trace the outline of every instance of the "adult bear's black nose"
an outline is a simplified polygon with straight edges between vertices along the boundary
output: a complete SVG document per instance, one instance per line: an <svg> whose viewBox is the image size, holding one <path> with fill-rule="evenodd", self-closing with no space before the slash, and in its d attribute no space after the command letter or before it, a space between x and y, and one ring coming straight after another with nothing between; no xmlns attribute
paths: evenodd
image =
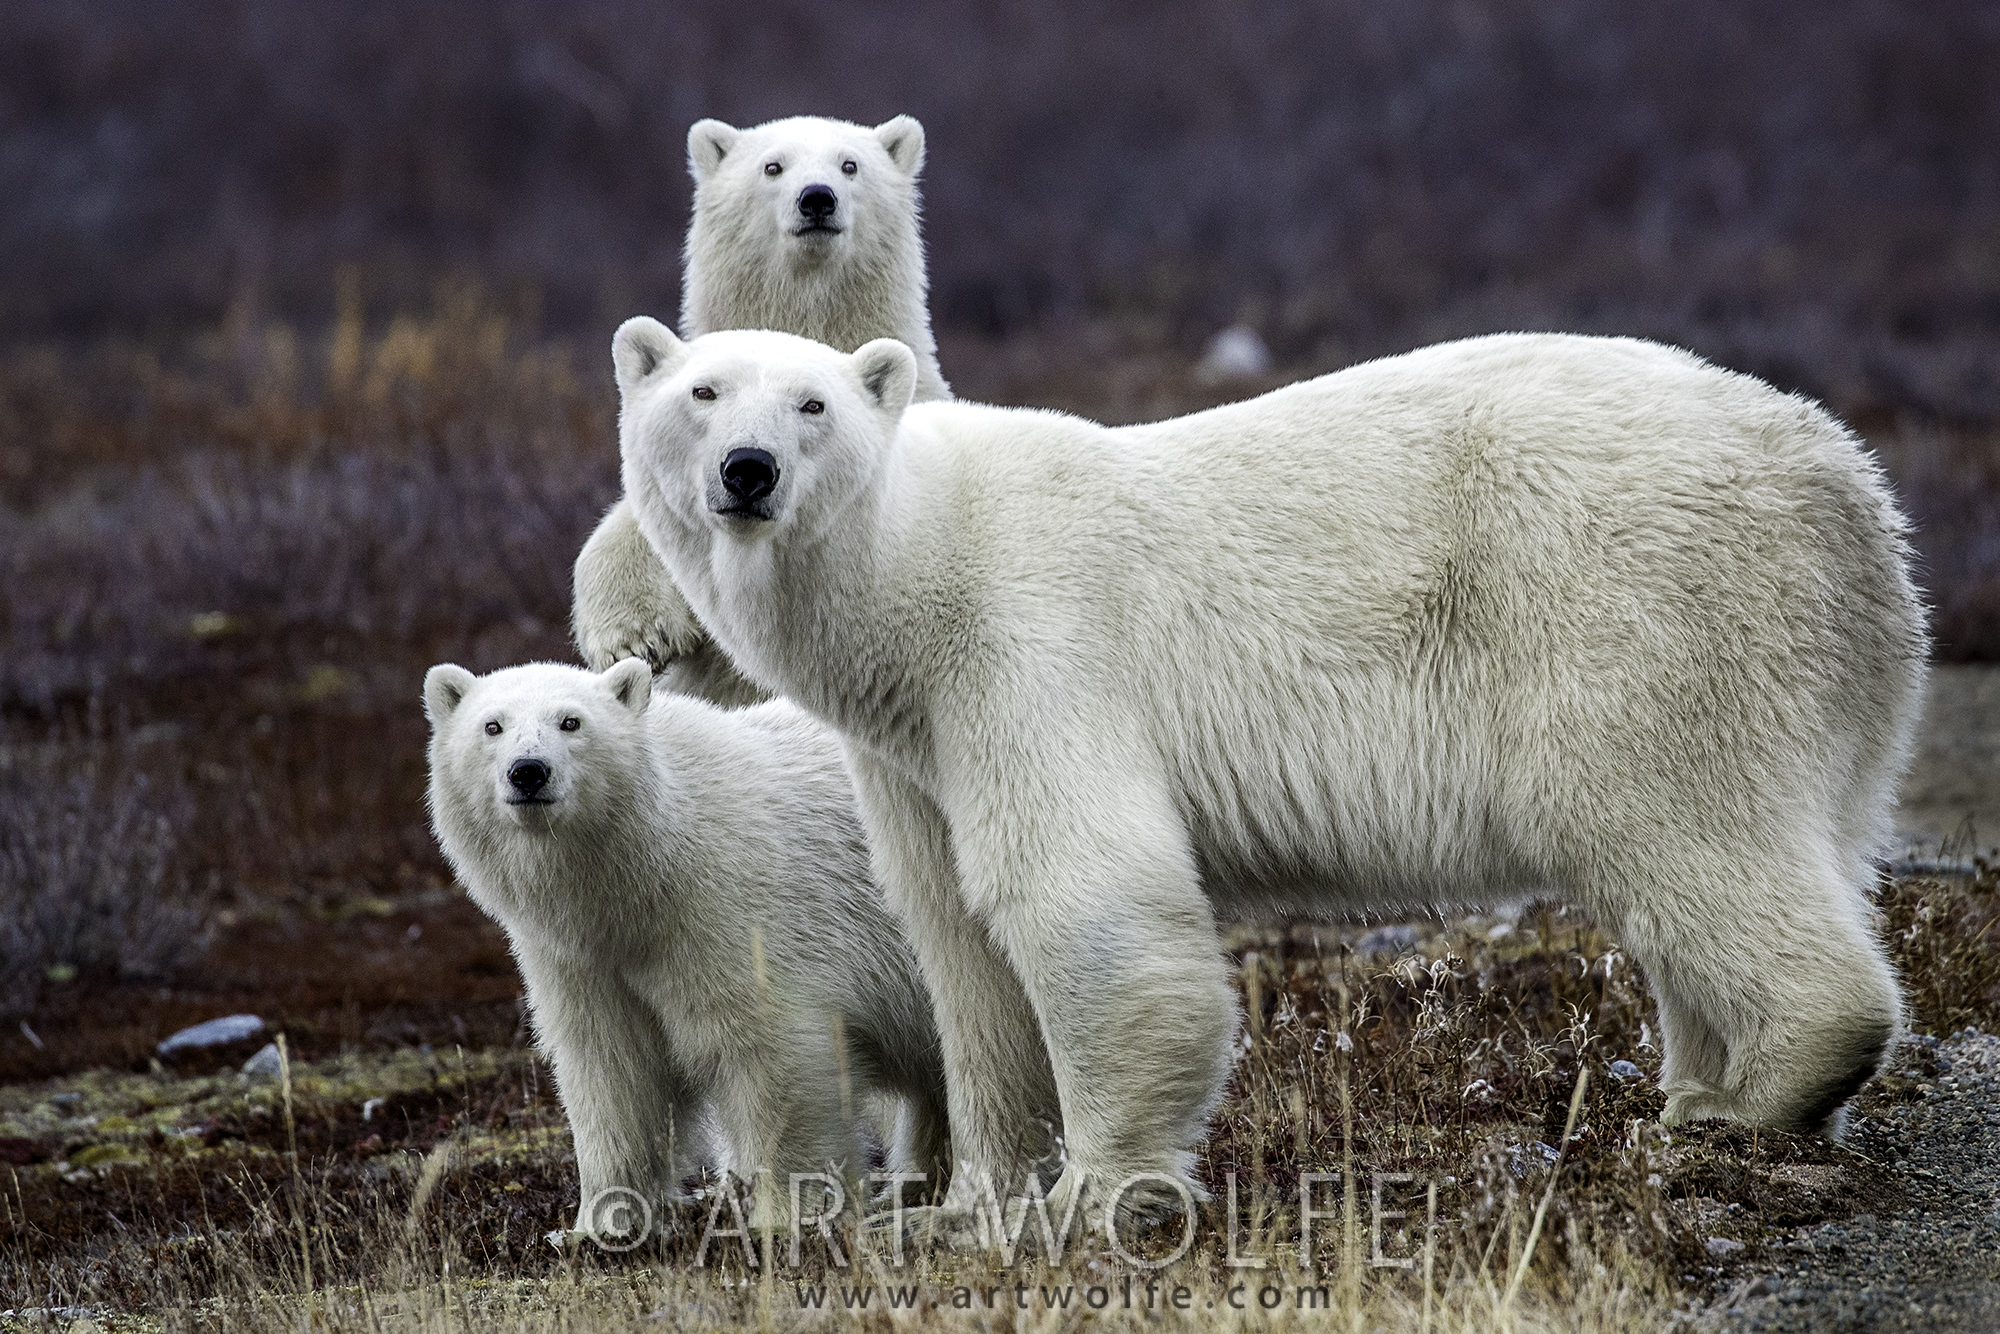
<svg viewBox="0 0 2000 1334"><path fill-rule="evenodd" d="M837 208L838 201L834 191L828 186L816 184L805 187L798 199L798 210L809 225L822 226L828 224Z"/></svg>
<svg viewBox="0 0 2000 1334"><path fill-rule="evenodd" d="M728 492L741 503L747 504L762 498L772 491L779 477L779 471L775 458L767 451L756 448L741 447L730 450L721 467L721 479Z"/></svg>
<svg viewBox="0 0 2000 1334"><path fill-rule="evenodd" d="M534 797L545 787L551 776L551 770L545 762L535 759L519 759L511 765L507 774L508 780L513 788L524 797Z"/></svg>

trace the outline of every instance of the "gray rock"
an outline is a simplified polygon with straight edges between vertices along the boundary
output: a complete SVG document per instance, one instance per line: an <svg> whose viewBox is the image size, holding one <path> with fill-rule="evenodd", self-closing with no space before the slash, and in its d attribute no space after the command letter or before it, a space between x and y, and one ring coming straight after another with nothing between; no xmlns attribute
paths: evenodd
<svg viewBox="0 0 2000 1334"><path fill-rule="evenodd" d="M1743 1242L1719 1236L1712 1236L1705 1239L1705 1248L1710 1255L1720 1257L1732 1255L1743 1251L1746 1247Z"/></svg>
<svg viewBox="0 0 2000 1334"><path fill-rule="evenodd" d="M1642 1078L1644 1071L1635 1064L1627 1060L1620 1059L1610 1062L1606 1068L1608 1073L1619 1080L1628 1080Z"/></svg>
<svg viewBox="0 0 2000 1334"><path fill-rule="evenodd" d="M1422 936L1416 927L1405 924L1378 927L1367 931L1355 942L1354 951L1360 955L1397 955L1416 949Z"/></svg>
<svg viewBox="0 0 2000 1334"><path fill-rule="evenodd" d="M282 1070L282 1063L276 1043L269 1043L244 1062L240 1072L254 1080L274 1080L280 1077Z"/></svg>
<svg viewBox="0 0 2000 1334"><path fill-rule="evenodd" d="M1272 362L1271 353L1256 330L1244 325L1236 325L1218 332L1211 340L1197 369L1197 376L1205 383L1220 383L1233 380L1259 377L1270 373Z"/></svg>
<svg viewBox="0 0 2000 1334"><path fill-rule="evenodd" d="M1539 1171L1554 1165L1560 1156L1556 1147L1540 1141L1532 1141L1521 1145L1511 1146L1508 1151L1510 1169L1516 1177L1524 1177L1532 1171Z"/></svg>
<svg viewBox="0 0 2000 1334"><path fill-rule="evenodd" d="M170 1056L176 1053L224 1045L252 1038L265 1030L264 1021L256 1015L238 1014L215 1019L180 1030L158 1044L157 1051L161 1056Z"/></svg>

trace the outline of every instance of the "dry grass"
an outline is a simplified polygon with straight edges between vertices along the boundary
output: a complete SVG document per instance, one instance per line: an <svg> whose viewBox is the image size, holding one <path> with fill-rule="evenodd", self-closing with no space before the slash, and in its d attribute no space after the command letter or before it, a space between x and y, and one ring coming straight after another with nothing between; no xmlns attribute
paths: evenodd
<svg viewBox="0 0 2000 1334"><path fill-rule="evenodd" d="M335 1328L416 1328L456 1321L533 1329L564 1320L636 1325L656 1311L678 1326L793 1321L804 1289L872 1286L880 1306L890 1285L913 1286L948 1316L955 1290L1024 1283L1050 1319L1040 1288L1115 1289L1151 1276L1095 1246L1056 1263L914 1251L907 1267L834 1268L809 1234L802 1265L751 1269L740 1241L715 1241L699 1264L705 1209L684 1207L675 1236L626 1256L556 1253L540 1237L569 1219L576 1179L545 1074L524 1050L338 1059L300 1068L290 1087L218 1077L89 1076L64 1084L83 1096L60 1107L53 1088L0 1090L0 1144L31 1144L45 1161L15 1169L4 1224L7 1304L149 1314L170 1327L289 1324L309 1305ZM1627 1142L1628 1118L1657 1110L1658 1098L1605 1073L1602 1064L1640 1032L1634 975L1585 928L1543 913L1507 934L1507 919L1432 928L1402 963L1360 958L1329 936L1246 932L1239 938L1247 1012L1257 1016L1228 1101L1202 1159L1213 1195L1192 1254L1160 1276L1166 1288L1186 1286L1203 1324L1297 1324L1300 1288L1357 1322L1407 1324L1422 1311L1427 1250L1435 1328L1614 1329L1653 1324L1673 1302L1673 1257L1687 1247L1649 1175L1653 1140ZM1315 1278L1299 1268L1298 1176L1303 1170L1351 1175L1316 1189ZM1562 1140L1568 1098L1582 1069L1596 1071L1555 1181L1540 1145ZM1411 1173L1386 1186L1381 1252L1415 1268L1371 1268L1374 1173ZM1249 1304L1270 1287L1283 1291L1278 1311L1229 1312L1229 1290ZM1159 1255L1172 1238L1124 1239L1140 1255ZM1544 1196L1554 1201L1531 1252L1529 1234ZM1425 1186L1436 1184L1435 1227L1426 1228ZM1269 1267L1231 1269L1228 1247ZM1223 1217L1233 1172L1238 1211ZM1004 1308L982 1322L1012 1324ZM1568 977L1556 1001L1547 983Z"/></svg>
<svg viewBox="0 0 2000 1334"><path fill-rule="evenodd" d="M1202 1151L1200 1172L1215 1201L1202 1210L1194 1250L1158 1277L1190 1290L1188 1320L1223 1326L1312 1324L1330 1317L1298 1310L1299 1289L1325 1286L1333 1318L1359 1328L1420 1326L1429 1254L1432 1329L1610 1330L1658 1327L1718 1280L1709 1237L1756 1241L1766 1231L1879 1207L1899 1189L1888 1171L1818 1140L1716 1125L1660 1132L1651 1078L1619 1078L1613 1060L1658 1072L1642 979L1609 941L1557 908L1369 933L1239 930L1233 939L1249 1032L1228 1098ZM0 1088L0 1146L14 1157L0 1230L0 1304L117 1313L163 1328L286 1327L306 1317L335 1329L480 1327L816 1325L853 1316L800 1311L801 1295L820 1287L828 1304L915 1287L924 1319L953 1319L956 1290L1004 1292L969 1318L985 1326L1074 1322L1047 1304L1061 1287L1110 1289L1149 1276L1094 1245L1057 1262L915 1250L908 1265L832 1266L809 1228L801 1264L749 1267L742 1241L703 1238L709 1205L682 1206L672 1235L624 1255L553 1250L542 1235L569 1222L576 1184L561 1115L542 1065L517 1046L380 1054L361 1049L295 1068L288 1085L235 1076L86 1075L39 1087ZM1952 994L1971 921L1992 921L1996 886L1989 875L1902 882L1889 892L1891 917L1919 916L1927 929L1895 936L1921 1028L2000 1020L1992 998ZM1313 1275L1299 1270L1301 1173L1338 1174L1315 1188ZM1380 1253L1414 1268L1375 1267L1377 1174L1385 1174ZM1138 1255L1159 1255L1178 1239L1173 1231L1124 1241ZM1245 1302L1274 1286L1275 1310L1230 1311L1234 1284ZM1115 1308L1111 1324L1177 1319ZM1003 1309L1023 1283L1032 1314ZM1399 955L1357 953L1356 943L1394 945ZM1230 1267L1230 1255L1266 1260L1263 1270ZM1895 1079L1867 1097L1901 1097Z"/></svg>

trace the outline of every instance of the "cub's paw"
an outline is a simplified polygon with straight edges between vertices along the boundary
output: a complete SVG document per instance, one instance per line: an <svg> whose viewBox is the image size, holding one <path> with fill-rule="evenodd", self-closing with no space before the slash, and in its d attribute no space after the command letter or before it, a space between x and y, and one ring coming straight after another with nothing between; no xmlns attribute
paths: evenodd
<svg viewBox="0 0 2000 1334"><path fill-rule="evenodd" d="M706 634L639 529L629 505L622 502L606 516L578 556L574 572L573 634L582 657L593 670L601 671L627 656L645 658L656 672L697 650L707 639Z"/></svg>

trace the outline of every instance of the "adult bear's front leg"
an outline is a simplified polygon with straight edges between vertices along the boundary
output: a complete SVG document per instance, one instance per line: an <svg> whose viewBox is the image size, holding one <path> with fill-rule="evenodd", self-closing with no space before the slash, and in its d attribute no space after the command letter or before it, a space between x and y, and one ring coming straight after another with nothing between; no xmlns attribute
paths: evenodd
<svg viewBox="0 0 2000 1334"><path fill-rule="evenodd" d="M1018 1193L1052 1149L1052 1132L1059 1127L1059 1097L1036 1016L1019 979L982 924L967 912L954 871L948 826L935 805L917 787L881 761L849 747L849 762L869 835L876 873L891 909L903 920L931 994L944 1056L954 1169L944 1209L950 1215L970 1215L990 1181L995 1192Z"/></svg>
<svg viewBox="0 0 2000 1334"><path fill-rule="evenodd" d="M1240 1016L1185 830L1164 785L1134 767L1098 771L1065 777L1017 772L976 785L975 806L952 815L965 896L1006 951L1038 1014L1061 1096L1067 1165L1051 1201L1058 1216L1081 1191L1090 1223L1115 1191L1121 1214L1157 1215L1182 1208L1181 1186L1197 1197L1191 1153L1225 1087Z"/></svg>

